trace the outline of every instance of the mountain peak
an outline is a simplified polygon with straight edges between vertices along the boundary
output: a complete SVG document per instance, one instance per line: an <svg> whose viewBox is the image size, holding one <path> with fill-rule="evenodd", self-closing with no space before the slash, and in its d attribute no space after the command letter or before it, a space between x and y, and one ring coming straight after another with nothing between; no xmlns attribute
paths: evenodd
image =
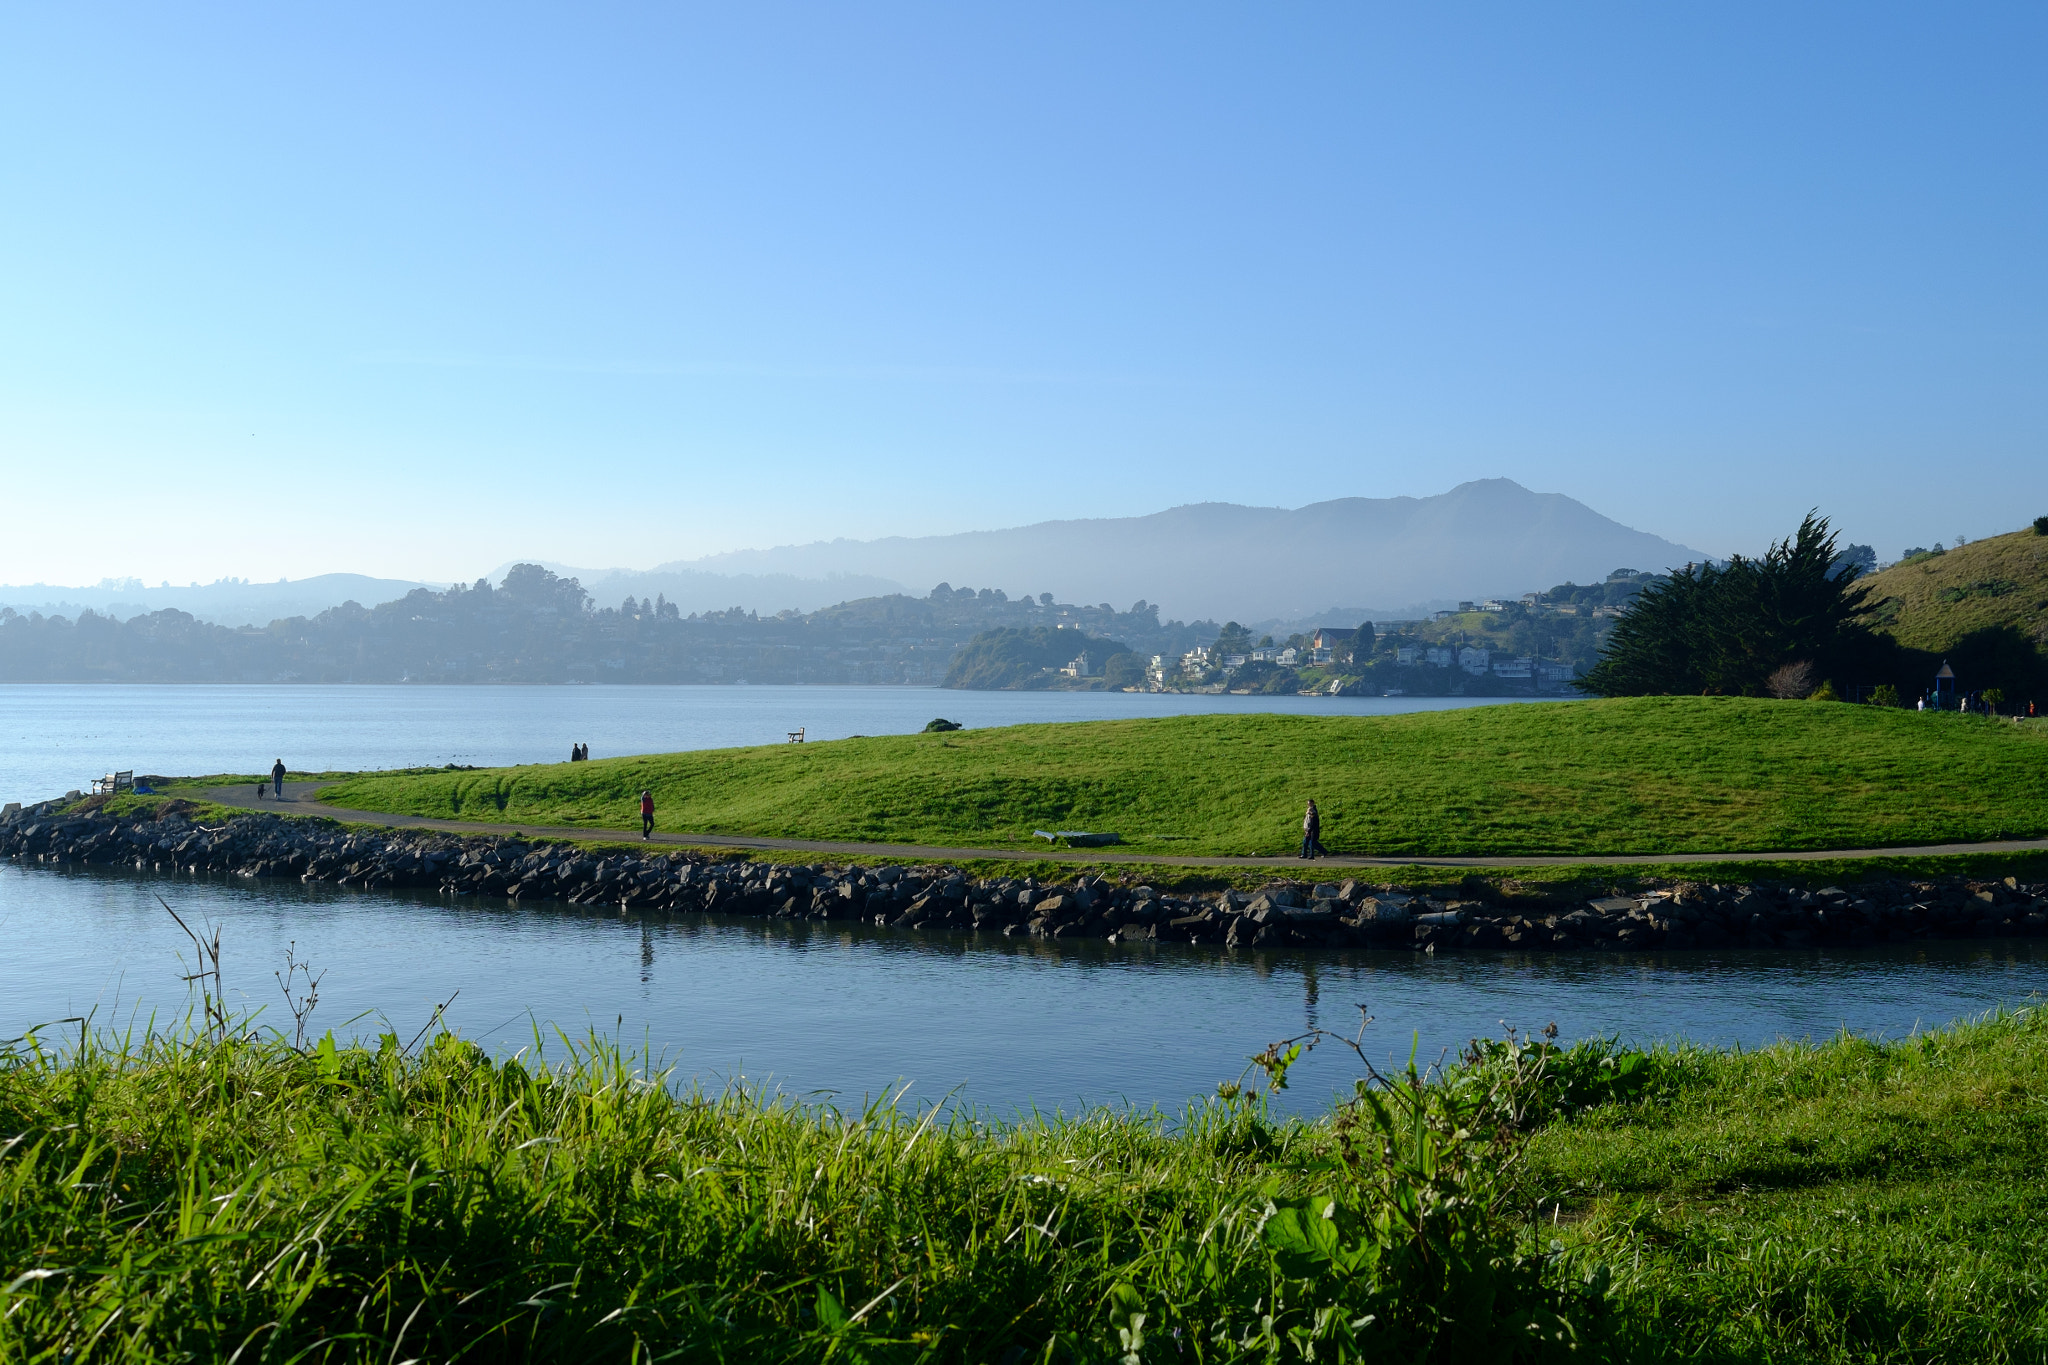
<svg viewBox="0 0 2048 1365"><path fill-rule="evenodd" d="M1600 581L1617 567L1656 570L1707 558L1700 552L1621 525L1564 494L1536 493L1505 477L1469 481L1429 497L1343 497L1292 508L1194 502L1138 517L1055 520L1010 529L865 541L838 540L710 556L686 566L718 572L776 573L815 578L835 574L892 579L921 590L940 581L1078 601L1147 599L1175 616L1249 620L1300 619L1338 603L1362 604L1394 616L1436 603L1541 590L1566 581Z"/></svg>

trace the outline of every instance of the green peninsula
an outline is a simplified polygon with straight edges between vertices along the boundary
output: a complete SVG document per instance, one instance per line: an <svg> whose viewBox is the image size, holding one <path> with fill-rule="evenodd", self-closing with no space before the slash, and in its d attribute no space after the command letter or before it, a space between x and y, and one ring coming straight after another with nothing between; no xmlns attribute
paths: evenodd
<svg viewBox="0 0 2048 1365"><path fill-rule="evenodd" d="M1035 829L1113 830L1134 850L1176 855L1271 855L1295 848L1304 801L1317 799L1332 850L1386 855L1582 855L1834 849L2048 836L2048 726L1839 703L1732 698L1652 697L1488 707L1381 717L1218 715L1009 727L469 771L359 775L325 788L323 800L345 809L602 829L636 824L638 791L653 791L660 831L978 847L1030 847Z"/></svg>

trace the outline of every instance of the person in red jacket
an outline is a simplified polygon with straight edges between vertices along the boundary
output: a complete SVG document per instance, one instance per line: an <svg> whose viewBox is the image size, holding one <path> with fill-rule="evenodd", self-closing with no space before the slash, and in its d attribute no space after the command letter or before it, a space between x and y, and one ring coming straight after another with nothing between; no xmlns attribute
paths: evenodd
<svg viewBox="0 0 2048 1365"><path fill-rule="evenodd" d="M640 795L640 811L643 829L643 840L650 838L654 825L654 803L650 790L643 789Z"/></svg>

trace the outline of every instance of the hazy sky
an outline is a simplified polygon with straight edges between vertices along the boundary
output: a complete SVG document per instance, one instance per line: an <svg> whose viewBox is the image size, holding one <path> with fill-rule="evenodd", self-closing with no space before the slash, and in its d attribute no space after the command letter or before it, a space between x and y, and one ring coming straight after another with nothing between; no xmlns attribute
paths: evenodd
<svg viewBox="0 0 2048 1365"><path fill-rule="evenodd" d="M1484 475L1569 494L1630 525L1716 552L1757 549L1816 504L1889 559L1908 545L2011 529L2048 510L2048 7L1851 4L379 6L9 6L0 26L0 581L303 576L332 569L438 579L474 576L512 557L631 566L801 539L961 530L1221 500L1292 506L1340 495L1429 494Z"/></svg>

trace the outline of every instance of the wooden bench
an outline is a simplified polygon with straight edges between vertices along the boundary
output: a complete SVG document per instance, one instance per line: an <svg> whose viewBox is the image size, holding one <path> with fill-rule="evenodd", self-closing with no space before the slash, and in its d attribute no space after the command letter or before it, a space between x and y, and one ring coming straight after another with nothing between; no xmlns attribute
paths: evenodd
<svg viewBox="0 0 2048 1365"><path fill-rule="evenodd" d="M787 732L788 738L788 742L794 744L800 744L805 742L806 729L801 727L798 731Z"/></svg>
<svg viewBox="0 0 2048 1365"><path fill-rule="evenodd" d="M134 774L131 769L114 773L92 780L92 793L96 795L105 794L109 795L132 789L134 784Z"/></svg>

